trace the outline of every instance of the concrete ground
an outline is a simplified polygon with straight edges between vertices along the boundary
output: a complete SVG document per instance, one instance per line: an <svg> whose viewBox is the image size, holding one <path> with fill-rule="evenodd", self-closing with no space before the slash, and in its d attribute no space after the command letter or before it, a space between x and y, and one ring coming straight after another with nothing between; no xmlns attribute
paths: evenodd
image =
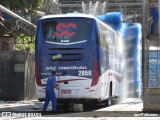
<svg viewBox="0 0 160 120"><path fill-rule="evenodd" d="M68 119L73 120L71 119L80 120L82 119L89 120L95 119L100 120L106 120L104 119L111 120L136 120L134 119L141 120L160 120L160 114L158 113L150 112L152 113L144 112L143 109L143 103L141 99L134 98L131 98L127 99L118 104L108 107L103 107L96 109L94 109L90 111L82 112L62 113L53 113L49 112L45 113L41 113L41 109L43 105L43 103L36 100L26 101L17 101L19 102L11 101L0 101L0 109L1 113L0 115L2 118L2 119L6 117L2 117L2 112L11 112L12 115L11 116L12 119L28 119L32 120L33 119L37 120L41 119L40 120L46 119L45 120L49 119L54 119L59 120ZM17 110L20 114L20 116L17 115ZM33 112L38 113L36 114L32 114ZM51 106L49 106L49 109L51 109ZM27 115L29 116L24 116Z"/></svg>

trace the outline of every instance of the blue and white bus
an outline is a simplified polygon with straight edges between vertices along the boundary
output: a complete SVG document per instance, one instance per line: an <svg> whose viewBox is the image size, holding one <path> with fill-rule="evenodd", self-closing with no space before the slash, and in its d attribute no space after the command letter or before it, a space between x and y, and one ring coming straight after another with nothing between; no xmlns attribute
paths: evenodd
<svg viewBox="0 0 160 120"><path fill-rule="evenodd" d="M36 37L36 52L35 50L36 58L36 91L38 99L41 100L45 98L45 87L47 80L48 75L51 74L51 70L55 70L60 74L57 77L57 82L60 88L60 91L56 90L55 91L58 101L66 102L73 102L74 100L82 102L83 101L105 101L107 105L111 105L111 98L121 95L122 79L122 60L123 48L120 35L117 33L110 27L95 17L91 15L77 14L67 14L65 15L50 15L42 17L38 22Z"/></svg>

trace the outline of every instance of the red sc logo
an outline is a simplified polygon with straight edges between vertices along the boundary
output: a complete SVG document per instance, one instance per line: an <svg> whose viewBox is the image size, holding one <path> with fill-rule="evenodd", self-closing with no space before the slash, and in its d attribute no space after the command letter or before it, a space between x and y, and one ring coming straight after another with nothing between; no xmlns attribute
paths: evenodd
<svg viewBox="0 0 160 120"><path fill-rule="evenodd" d="M56 32L54 32L55 36L60 37L64 36L65 35L69 37L74 36L76 32L69 32L68 30L72 28L72 29L75 28L73 29L77 28L76 24L72 23L65 24L63 23L59 23L56 27Z"/></svg>

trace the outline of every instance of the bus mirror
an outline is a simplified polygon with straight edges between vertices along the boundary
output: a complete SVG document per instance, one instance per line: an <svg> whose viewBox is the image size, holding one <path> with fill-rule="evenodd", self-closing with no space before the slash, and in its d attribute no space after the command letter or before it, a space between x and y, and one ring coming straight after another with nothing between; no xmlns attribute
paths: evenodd
<svg viewBox="0 0 160 120"><path fill-rule="evenodd" d="M52 56L52 58L53 60L58 59L59 59L63 56L60 54L59 54Z"/></svg>

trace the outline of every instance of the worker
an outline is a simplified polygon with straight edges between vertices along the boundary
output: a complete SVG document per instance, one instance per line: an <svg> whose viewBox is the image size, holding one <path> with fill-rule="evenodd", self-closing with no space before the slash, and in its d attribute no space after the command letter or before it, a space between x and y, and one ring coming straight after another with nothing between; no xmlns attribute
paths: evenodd
<svg viewBox="0 0 160 120"><path fill-rule="evenodd" d="M56 112L56 105L57 103L56 96L54 91L55 87L58 91L59 89L59 88L56 83L56 71L53 70L51 73L52 73L48 78L47 84L46 85L46 89L45 94L46 92L45 100L45 104L44 102L43 109L41 110L46 111L47 108L50 101L51 101L52 105L52 111Z"/></svg>
<svg viewBox="0 0 160 120"><path fill-rule="evenodd" d="M155 34L156 27L158 22L159 16L158 12L158 8L156 7L152 4L150 6L150 10L152 18L151 31L150 33L153 34Z"/></svg>

